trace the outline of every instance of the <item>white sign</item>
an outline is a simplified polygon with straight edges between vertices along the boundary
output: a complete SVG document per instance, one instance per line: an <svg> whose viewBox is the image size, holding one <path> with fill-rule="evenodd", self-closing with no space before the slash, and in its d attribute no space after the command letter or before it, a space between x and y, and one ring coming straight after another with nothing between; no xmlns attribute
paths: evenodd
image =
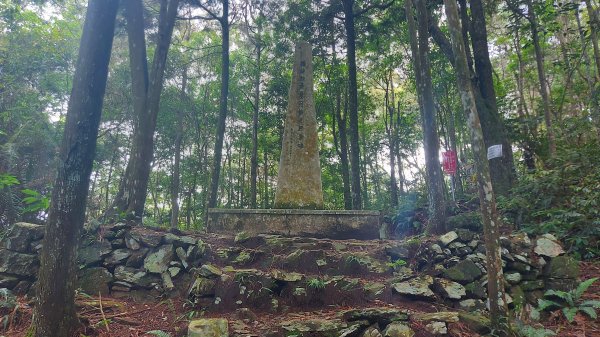
<svg viewBox="0 0 600 337"><path fill-rule="evenodd" d="M501 157L503 156L502 149L502 144L497 144L499 145L494 145L489 147L487 151L487 159L489 160L495 158Z"/></svg>

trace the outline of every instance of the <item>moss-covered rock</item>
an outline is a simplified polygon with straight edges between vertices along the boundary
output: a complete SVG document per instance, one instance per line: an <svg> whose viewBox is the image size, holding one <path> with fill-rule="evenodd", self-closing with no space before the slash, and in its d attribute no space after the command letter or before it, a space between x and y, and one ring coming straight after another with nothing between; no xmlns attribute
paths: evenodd
<svg viewBox="0 0 600 337"><path fill-rule="evenodd" d="M465 284L473 281L479 278L483 274L479 268L473 261L469 260L463 260L453 267L445 270L443 273L445 277L454 281Z"/></svg>
<svg viewBox="0 0 600 337"><path fill-rule="evenodd" d="M229 332L228 321L225 319L197 319L191 321L188 326L188 333L187 337L229 337Z"/></svg>

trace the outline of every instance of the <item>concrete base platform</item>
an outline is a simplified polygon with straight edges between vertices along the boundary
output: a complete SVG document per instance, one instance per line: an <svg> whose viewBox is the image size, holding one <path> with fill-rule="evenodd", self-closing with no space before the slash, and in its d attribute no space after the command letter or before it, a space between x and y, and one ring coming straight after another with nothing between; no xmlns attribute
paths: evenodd
<svg viewBox="0 0 600 337"><path fill-rule="evenodd" d="M296 236L320 238L372 240L380 238L381 223L379 211L351 211L276 209L219 209L213 208L208 210L208 221L207 228L208 232L226 234L236 234L243 231L253 235L258 234L275 234L287 236Z"/></svg>

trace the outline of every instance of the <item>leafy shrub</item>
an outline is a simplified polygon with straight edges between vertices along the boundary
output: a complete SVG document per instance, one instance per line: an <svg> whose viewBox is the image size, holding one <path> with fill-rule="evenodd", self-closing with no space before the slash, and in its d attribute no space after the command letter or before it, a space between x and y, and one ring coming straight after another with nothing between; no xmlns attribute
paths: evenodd
<svg viewBox="0 0 600 337"><path fill-rule="evenodd" d="M564 146L560 148L553 160L547 163L547 167L522 176L518 184L513 188L512 195L508 198L499 198L499 205L507 221L529 233L534 234L553 233L566 244L570 251L580 258L589 259L600 256L600 147L597 142L593 141L579 146Z"/></svg>

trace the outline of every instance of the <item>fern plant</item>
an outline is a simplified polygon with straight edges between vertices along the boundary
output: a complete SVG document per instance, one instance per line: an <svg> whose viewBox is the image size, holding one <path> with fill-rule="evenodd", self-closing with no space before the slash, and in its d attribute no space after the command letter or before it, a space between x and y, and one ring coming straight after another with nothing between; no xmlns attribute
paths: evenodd
<svg viewBox="0 0 600 337"><path fill-rule="evenodd" d="M556 290L548 290L544 295L545 299L538 299L538 308L540 311L545 310L555 310L560 309L569 323L572 323L577 313L582 312L591 318L596 320L597 316L596 309L600 308L600 301L596 300L590 300L582 301L581 297L587 290L598 278L596 277L587 280L579 284L577 288L567 292Z"/></svg>

